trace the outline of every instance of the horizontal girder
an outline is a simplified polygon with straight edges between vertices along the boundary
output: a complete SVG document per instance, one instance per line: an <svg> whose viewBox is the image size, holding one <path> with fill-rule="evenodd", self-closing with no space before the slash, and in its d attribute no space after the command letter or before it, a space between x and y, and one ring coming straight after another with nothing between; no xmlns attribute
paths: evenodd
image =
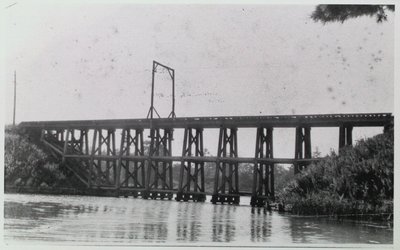
<svg viewBox="0 0 400 250"><path fill-rule="evenodd" d="M258 158L258 159L247 157L219 157L205 156L201 157L197 156L188 157L174 156L152 156L151 159L162 162L163 161L168 161L179 162L183 161L198 162L217 162L217 161L229 163L263 163L286 164L293 164L299 162L311 162L321 160L321 158L303 159L281 158ZM116 159L118 158L114 156L100 155L89 156L91 155L65 155L64 158L77 158L86 159L91 158L105 160L109 160ZM124 160L148 160L148 156L122 156L121 159Z"/></svg>
<svg viewBox="0 0 400 250"><path fill-rule="evenodd" d="M212 117L195 117L173 118L143 119L123 119L101 120L77 120L55 121L40 121L22 122L18 127L25 128L56 129L64 129L68 128L81 129L99 128L106 129L115 129L130 128L134 129L157 128L198 128L243 127L297 127L301 126L314 127L336 127L346 125L350 125L356 127L369 127L390 125L393 121L393 116L389 113L356 113L352 114L323 114L301 115L287 115L265 116L234 116Z"/></svg>

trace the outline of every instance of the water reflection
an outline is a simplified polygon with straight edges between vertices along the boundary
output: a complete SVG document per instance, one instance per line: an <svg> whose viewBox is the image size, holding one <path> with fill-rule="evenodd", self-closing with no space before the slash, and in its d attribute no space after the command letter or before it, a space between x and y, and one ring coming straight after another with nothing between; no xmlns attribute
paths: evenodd
<svg viewBox="0 0 400 250"><path fill-rule="evenodd" d="M264 244L282 245L294 243L393 243L393 229L384 224L380 224L339 221L332 221L310 217L302 218L268 211L263 208L252 208L248 206L214 205L207 203L200 203L117 198L66 196L15 195L5 195L4 212L4 236L6 241L36 241L43 242L48 241L68 243L72 242L98 244L116 244L120 243L129 244L154 243L158 244L197 243L228 243L244 245L249 244Z"/></svg>
<svg viewBox="0 0 400 250"><path fill-rule="evenodd" d="M270 240L272 224L270 218L272 214L272 213L265 208L251 208L250 229L251 242L267 242Z"/></svg>
<svg viewBox="0 0 400 250"><path fill-rule="evenodd" d="M176 229L177 241L185 241L198 242L201 231L201 222L202 218L201 209L201 204L195 203L196 204L184 203L179 206L177 213L177 225Z"/></svg>
<svg viewBox="0 0 400 250"><path fill-rule="evenodd" d="M16 202L11 202L4 203L4 211L5 219L12 218L26 218L37 219L41 217L47 218L52 217L58 217L62 208L62 204L58 203L53 203L43 202L38 204L31 202L22 203ZM65 210L69 208L68 206L64 206Z"/></svg>
<svg viewBox="0 0 400 250"><path fill-rule="evenodd" d="M149 242L158 241L164 242L167 238L168 232L168 217L170 213L169 210L170 210L171 202L155 201L155 203L161 203L151 207L146 207L144 218L149 218L149 220L146 220L143 228L144 234L143 238L146 240L149 240Z"/></svg>
<svg viewBox="0 0 400 250"><path fill-rule="evenodd" d="M233 216L236 210L237 206L223 205L213 205L212 228L212 242L231 242L235 237L235 232L236 228L235 223L234 216Z"/></svg>
<svg viewBox="0 0 400 250"><path fill-rule="evenodd" d="M289 221L290 225L292 242L299 243L326 242L327 239L333 243L343 244L344 243L353 243L355 238L358 242L371 243L392 243L393 239L393 232L391 228L384 226L380 223L375 224L371 222L367 222L363 223L354 221L351 222L347 221L347 222L325 218L315 218L311 221L309 217L298 218L294 217ZM376 238L375 232L380 236Z"/></svg>

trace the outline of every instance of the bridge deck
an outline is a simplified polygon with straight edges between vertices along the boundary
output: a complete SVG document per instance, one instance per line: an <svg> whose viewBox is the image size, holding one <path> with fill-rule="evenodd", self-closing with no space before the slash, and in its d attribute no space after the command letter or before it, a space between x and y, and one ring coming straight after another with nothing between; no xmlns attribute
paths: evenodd
<svg viewBox="0 0 400 250"><path fill-rule="evenodd" d="M112 128L116 129L123 128L186 128L190 127L195 128L246 127L259 127L263 126L268 127L296 127L300 125L315 127L336 127L348 124L356 127L377 126L384 126L391 123L393 120L391 113L356 113L352 114L322 114L300 115L253 116L232 116L210 117L192 117L174 118L142 119L123 119L101 120L76 120L54 121L40 121L22 122L18 127L27 128L35 128L58 129L72 128L79 129L100 128L107 129Z"/></svg>

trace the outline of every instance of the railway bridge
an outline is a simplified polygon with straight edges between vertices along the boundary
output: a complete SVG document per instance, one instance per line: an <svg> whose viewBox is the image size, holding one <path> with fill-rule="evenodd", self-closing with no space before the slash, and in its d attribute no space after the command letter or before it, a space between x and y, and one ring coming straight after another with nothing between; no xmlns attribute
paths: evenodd
<svg viewBox="0 0 400 250"><path fill-rule="evenodd" d="M294 164L295 174L303 170L311 162L321 160L317 158L312 158L311 145L312 128L321 127L333 127L338 129L339 138L338 149L352 144L352 132L354 127L382 127L386 129L393 125L393 116L389 113L364 113L362 114L325 114L260 116L196 117L176 118L174 114L168 118L144 119L45 121L23 122L19 125L30 137L46 146L89 190L110 190L119 195L156 199L171 199L175 196L176 201L205 201L206 197L204 178L204 164L209 161L215 164L214 186L211 199L211 203L229 203L236 204L240 203L239 176L239 163L248 163L253 165L253 174L251 200L251 206L263 206L274 199L274 164ZM274 128L295 128L295 145L293 158L275 158L273 152L273 136ZM240 128L256 128L254 157L239 157L238 152L239 143L237 133ZM205 156L204 151L203 131L209 129L219 129L218 144L216 156ZM177 156L172 154L172 144L174 129L184 129L182 153ZM172 168L174 162L180 162L178 188L174 188ZM150 139L149 150L146 149L144 135L148 132Z"/></svg>

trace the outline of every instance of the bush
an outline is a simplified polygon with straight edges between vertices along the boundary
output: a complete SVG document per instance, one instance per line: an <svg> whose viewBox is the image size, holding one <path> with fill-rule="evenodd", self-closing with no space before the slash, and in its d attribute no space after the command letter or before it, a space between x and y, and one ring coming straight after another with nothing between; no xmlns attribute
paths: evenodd
<svg viewBox="0 0 400 250"><path fill-rule="evenodd" d="M16 184L21 185L38 186L44 182L50 185L54 185L61 180L65 180L65 176L59 169L59 164L51 162L51 161L45 152L36 145L28 141L28 139L22 135L14 128L6 128L5 135L5 147L4 164L5 168L4 172L5 182L8 185L12 185Z"/></svg>
<svg viewBox="0 0 400 250"><path fill-rule="evenodd" d="M299 214L331 214L354 213L372 213L378 211L388 211L393 210L393 206L387 205L393 200L394 160L394 144L393 131L376 136L372 138L358 141L354 147L346 147L341 150L339 156L333 152L322 160L316 163L312 164L305 170L294 178L294 180L285 188L281 198L287 203L294 205L292 211Z"/></svg>
<svg viewBox="0 0 400 250"><path fill-rule="evenodd" d="M6 183L15 179L20 178L24 180L36 175L36 171L41 164L46 160L46 156L44 152L37 147L37 146L30 143L23 137L15 133L9 133L5 132L5 156L4 160L5 170L5 177Z"/></svg>

